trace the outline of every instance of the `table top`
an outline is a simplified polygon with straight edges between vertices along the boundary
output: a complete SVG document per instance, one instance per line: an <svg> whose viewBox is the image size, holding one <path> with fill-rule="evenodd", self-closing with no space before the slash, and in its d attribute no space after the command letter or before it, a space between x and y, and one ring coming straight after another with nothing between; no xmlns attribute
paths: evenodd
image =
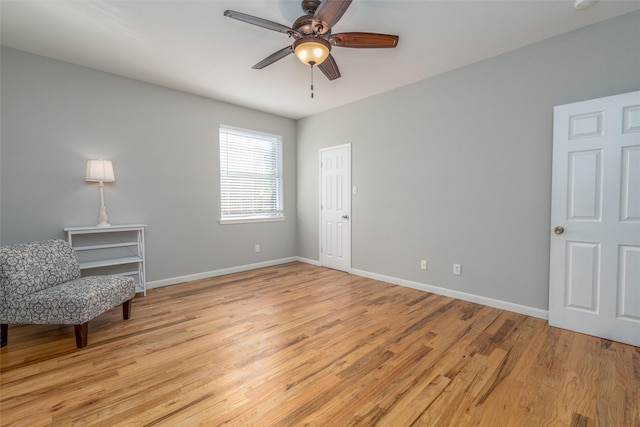
<svg viewBox="0 0 640 427"><path fill-rule="evenodd" d="M138 230L143 229L147 224L119 224L105 227L93 226L64 227L64 232L80 232L84 231L91 232L104 232L117 231Z"/></svg>

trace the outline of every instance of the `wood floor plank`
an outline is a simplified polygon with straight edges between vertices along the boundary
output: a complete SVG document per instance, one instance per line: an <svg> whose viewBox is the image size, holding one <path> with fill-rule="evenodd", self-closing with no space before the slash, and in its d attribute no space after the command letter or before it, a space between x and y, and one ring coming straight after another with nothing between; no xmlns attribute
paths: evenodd
<svg viewBox="0 0 640 427"><path fill-rule="evenodd" d="M89 346L76 350L72 327L49 325L9 326L9 344L0 351L0 426L164 426L187 425L226 426L468 426L640 426L640 348L549 327L544 320L301 263L287 264L148 290L148 296L134 298L132 318L123 322L119 306L89 323Z"/></svg>

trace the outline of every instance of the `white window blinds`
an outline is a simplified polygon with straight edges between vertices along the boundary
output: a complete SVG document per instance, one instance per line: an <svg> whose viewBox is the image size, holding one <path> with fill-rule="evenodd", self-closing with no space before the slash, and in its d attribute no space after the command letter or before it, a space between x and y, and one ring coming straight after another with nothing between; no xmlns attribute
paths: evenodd
<svg viewBox="0 0 640 427"><path fill-rule="evenodd" d="M220 126L219 132L220 154L221 208L221 220L251 220L283 218L282 157L282 137L226 126Z"/></svg>

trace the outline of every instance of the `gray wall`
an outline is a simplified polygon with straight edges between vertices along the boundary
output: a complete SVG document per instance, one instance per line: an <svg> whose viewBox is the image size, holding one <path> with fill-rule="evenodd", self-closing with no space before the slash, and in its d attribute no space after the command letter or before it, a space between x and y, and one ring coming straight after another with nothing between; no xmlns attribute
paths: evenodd
<svg viewBox="0 0 640 427"><path fill-rule="evenodd" d="M98 184L84 182L85 159L100 157L113 160L116 183L105 185L105 198L111 224L146 223L147 277L149 282L296 256L296 164L295 121L195 96L7 48L1 48L1 99L0 240L3 245L40 239L64 237L62 227L96 224L99 204ZM284 150L284 198L286 222L228 225L219 225L219 174L218 129L220 123L282 135ZM261 243L261 253L254 253L254 243Z"/></svg>
<svg viewBox="0 0 640 427"><path fill-rule="evenodd" d="M546 310L548 306L548 289L553 106L640 89L640 13L636 12L564 35L309 118L298 121L298 252L301 257L318 260L318 148L347 143L352 143L352 177L360 192L352 199L352 268ZM462 263L462 276L452 276L452 263ZM429 260L429 270L420 270L419 259Z"/></svg>

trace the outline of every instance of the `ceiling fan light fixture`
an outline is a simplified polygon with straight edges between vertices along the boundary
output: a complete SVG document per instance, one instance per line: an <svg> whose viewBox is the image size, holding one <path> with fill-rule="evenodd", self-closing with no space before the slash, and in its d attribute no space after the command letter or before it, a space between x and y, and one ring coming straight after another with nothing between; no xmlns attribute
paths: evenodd
<svg viewBox="0 0 640 427"><path fill-rule="evenodd" d="M299 60L306 65L319 65L326 60L330 53L330 46L329 42L322 38L311 35L309 36L304 36L296 40L294 44L294 53Z"/></svg>

